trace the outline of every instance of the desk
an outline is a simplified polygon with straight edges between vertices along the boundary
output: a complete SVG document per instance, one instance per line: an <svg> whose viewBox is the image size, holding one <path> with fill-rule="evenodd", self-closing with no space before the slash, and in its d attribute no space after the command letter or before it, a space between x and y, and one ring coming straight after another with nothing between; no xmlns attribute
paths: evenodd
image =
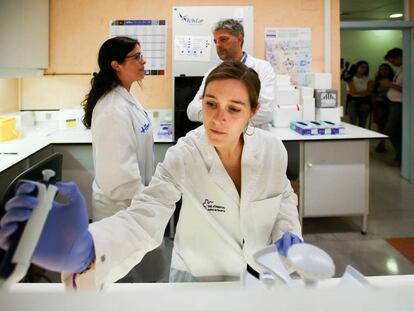
<svg viewBox="0 0 414 311"><path fill-rule="evenodd" d="M375 288L351 287L337 287L339 279L330 279L322 282L315 288L309 289L281 287L273 290L258 291L254 290L243 290L237 282L211 283L191 283L113 284L104 292L82 292L72 293L64 292L62 284L17 284L8 292L0 291L0 300L2 309L7 310L92 310L168 310L172 311L195 310L279 310L357 310L411 310L414 302L412 295L414 288L414 275L400 275L396 276L384 276L368 277L368 280Z"/></svg>
<svg viewBox="0 0 414 311"><path fill-rule="evenodd" d="M274 128L270 131L284 142L293 142L299 144L299 214L302 223L303 217L317 217L340 216L362 215L361 233L366 233L369 210L369 140L387 138L385 135L345 123L342 123L345 128L345 135L333 135L303 136L287 128Z"/></svg>
<svg viewBox="0 0 414 311"><path fill-rule="evenodd" d="M4 155L0 155L0 200L3 196L3 192L11 181L20 173L29 167L55 152L62 153L64 157L62 169L62 179L67 181L71 180L76 182L84 195L89 209L89 215L91 215L92 182L94 177L94 172L92 152L92 142L91 131L83 128L62 129L44 128L38 128L34 127L29 131L20 139L16 139L0 143L0 152L12 152L17 154ZM154 150L156 162L162 161L164 157L166 150L173 144L173 140L161 139L156 138L155 143Z"/></svg>
<svg viewBox="0 0 414 311"><path fill-rule="evenodd" d="M369 211L369 139L387 138L381 134L345 123L345 135L303 136L287 128L272 128L271 132L284 142L291 142L299 144L299 214L302 222L302 217L316 217L362 215L362 223L361 230L364 234L367 230L367 219ZM0 155L0 172L3 183L7 180L5 171L15 165L24 162L26 167L41 157L52 152L60 152L64 154L63 175L63 180L72 180L78 183L90 206L92 180L94 175L91 145L91 134L89 130L81 129L74 129L54 130L40 129L31 132L21 139L0 143L0 152L18 152L18 155ZM166 151L174 141L155 140L155 153L157 162L162 161ZM288 156L293 159L294 154Z"/></svg>

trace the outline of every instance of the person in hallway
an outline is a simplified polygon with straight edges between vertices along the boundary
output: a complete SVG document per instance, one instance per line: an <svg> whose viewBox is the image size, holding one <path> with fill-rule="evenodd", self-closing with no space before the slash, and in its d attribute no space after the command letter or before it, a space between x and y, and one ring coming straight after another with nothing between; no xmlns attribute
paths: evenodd
<svg viewBox="0 0 414 311"><path fill-rule="evenodd" d="M395 151L395 158L390 164L394 166L400 166L401 162L401 152L402 130L402 107L403 73L402 49L398 48L393 48L386 53L384 59L389 62L394 66L399 68L399 69L392 81L386 80L381 80L380 82L381 86L388 88L387 97L389 100L389 113L386 128L386 132Z"/></svg>
<svg viewBox="0 0 414 311"><path fill-rule="evenodd" d="M91 129L95 176L92 187L92 218L94 222L113 215L129 206L134 195L141 192L144 187L148 185L155 171L155 164L153 148L153 132L151 123L143 106L130 92L132 84L136 82L141 83L145 75L144 67L145 63L139 41L128 37L115 37L105 41L100 48L98 55L99 72L95 74L91 81L91 88L83 103L85 115L83 121L85 126ZM146 269L137 267L125 281L131 282L154 281L161 277L162 271L154 266L145 265ZM156 258L161 261L165 260L160 248L144 260L148 263Z"/></svg>
<svg viewBox="0 0 414 311"><path fill-rule="evenodd" d="M125 275L146 253L161 243L166 225L175 208L175 203L182 197L182 205L175 236L170 273L170 281L204 281L237 280L247 264L258 270L252 256L255 251L272 244L284 255L292 244L303 242L297 208L297 198L286 175L287 153L281 141L269 132L249 126L250 120L259 109L258 98L260 91L260 81L256 72L239 61L225 61L208 74L202 96L203 125L179 139L176 145L169 148L163 162L159 164L149 186L134 197L129 208L88 226L86 216L85 200L74 183L58 183L59 192L69 198L66 204L55 202L33 257L33 262L52 270L67 272L63 277L69 286L85 287L89 284L94 287L101 288ZM27 220L38 199L30 195L34 189L33 184L25 183L17 190L17 195L6 204L7 213L1 221L0 246L6 249L10 235L15 231L16 222Z"/></svg>
<svg viewBox="0 0 414 311"><path fill-rule="evenodd" d="M347 96L347 113L350 119L350 123L361 127L365 127L371 108L371 98L373 87L372 82L369 77L369 64L365 61L360 61L355 64L356 72L350 81L346 82Z"/></svg>
<svg viewBox="0 0 414 311"><path fill-rule="evenodd" d="M251 122L253 126L263 129L269 130L273 121L273 110L272 106L274 97L274 89L275 73L270 63L264 60L258 59L248 54L243 51L244 35L244 29L242 24L238 21L234 19L220 20L214 27L213 30L214 41L218 57L223 61L230 60L236 60L240 61L257 72L261 83L261 89L259 97L260 108ZM202 122L202 99L201 99L204 89L206 78L211 70L205 74L199 89L194 98L188 106L187 111L188 118L192 121L197 121Z"/></svg>
<svg viewBox="0 0 414 311"><path fill-rule="evenodd" d="M372 102L372 112L373 122L376 123L378 132L384 134L385 134L385 128L388 116L389 105L389 101L387 97L387 93L389 88L381 85L380 81L385 80L392 81L394 77L394 72L391 66L387 63L384 63L379 66L374 82ZM381 140L378 144L375 150L378 152L386 152L385 140Z"/></svg>

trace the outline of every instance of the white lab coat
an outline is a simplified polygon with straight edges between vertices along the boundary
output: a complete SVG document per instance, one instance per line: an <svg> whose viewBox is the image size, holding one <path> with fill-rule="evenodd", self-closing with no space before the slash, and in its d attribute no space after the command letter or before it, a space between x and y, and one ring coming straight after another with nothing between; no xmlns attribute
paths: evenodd
<svg viewBox="0 0 414 311"><path fill-rule="evenodd" d="M95 169L95 178L93 182L93 190L92 211L94 220L100 220L128 207L133 197L137 192L141 192L143 187L149 184L155 169L154 158L152 125L142 105L123 86L117 86L98 101L93 111L91 127L94 165Z"/></svg>
<svg viewBox="0 0 414 311"><path fill-rule="evenodd" d="M197 280L214 280L237 278L247 262L254 266L251 258L253 253L279 239L285 231L290 231L301 237L301 227L298 219L297 200L289 181L286 177L287 153L281 141L270 133L256 128L252 136L244 136L245 142L242 155L242 174L241 197L223 166L214 147L209 144L202 125L179 140L176 145L168 149L164 162L159 164L149 186L134 198L129 208L99 222L91 224L89 229L93 237L96 254L96 267L91 272L98 288L107 283L114 282L128 272L148 251L156 247L161 243L165 228L175 208L175 203L182 195L182 206L175 236L171 269L177 280L187 279L185 275Z"/></svg>
<svg viewBox="0 0 414 311"><path fill-rule="evenodd" d="M261 84L261 88L258 100L260 104L259 110L253 118L252 121L254 126L266 130L270 130L271 124L273 120L274 83L275 79L275 73L270 63L264 60L255 58L248 54L245 63L246 66L255 70L259 77ZM198 91L194 98L187 108L187 112L188 118L192 121L197 121L202 122L202 116L201 112L202 108L202 102L201 98L203 94L205 85L205 81L208 75L214 68L205 74L205 75Z"/></svg>

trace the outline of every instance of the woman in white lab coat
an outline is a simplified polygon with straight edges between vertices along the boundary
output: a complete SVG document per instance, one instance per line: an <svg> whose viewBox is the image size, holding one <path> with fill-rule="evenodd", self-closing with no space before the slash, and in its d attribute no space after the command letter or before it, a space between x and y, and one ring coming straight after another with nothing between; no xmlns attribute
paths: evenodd
<svg viewBox="0 0 414 311"><path fill-rule="evenodd" d="M145 63L139 41L128 37L114 37L104 42L99 51L98 60L99 72L94 74L91 84L91 89L83 103L85 113L83 121L86 127L91 129L95 176L92 187L92 218L94 222L113 215L119 211L124 210L129 206L134 195L141 192L144 186L148 185L154 173L155 168L153 146L153 132L151 123L146 112L140 103L130 92L132 84L136 82L141 83L145 75L144 67ZM156 281L163 278L165 273L164 269L154 263L162 263L166 260L163 248L158 248L146 257L143 264L133 270L122 282L141 282Z"/></svg>
<svg viewBox="0 0 414 311"><path fill-rule="evenodd" d="M239 62L224 62L209 74L203 96L203 115L204 125L189 133L168 150L164 162L158 166L150 185L134 198L128 210L90 226L90 231L93 237L96 254L95 281L100 285L115 281L127 272L149 250L157 246L162 239L164 229L175 208L175 202L182 198L182 204L174 242L170 275L170 281L185 281L226 280L237 279L246 263L255 266L251 256L256 251L280 239L285 232L291 232L300 237L301 231L297 209L297 198L286 176L287 153L281 141L270 133L247 126L258 109L257 99L260 91L260 82L255 72ZM106 238L111 235L111 242Z"/></svg>
<svg viewBox="0 0 414 311"><path fill-rule="evenodd" d="M145 76L144 67L145 63L138 40L125 37L115 37L108 40L101 46L98 57L99 72L95 73L91 82L92 88L83 103L85 114L83 122L87 128L91 128L95 176L93 183L92 218L95 221L111 216L117 212L128 207L134 194L141 192L143 187L149 184L155 168L154 161L152 128L151 123L143 107L139 102L130 92L132 84L136 81L140 82Z"/></svg>
<svg viewBox="0 0 414 311"><path fill-rule="evenodd" d="M162 241L165 228L175 208L175 203L182 197L182 204L175 237L170 272L170 281L204 281L237 280L247 263L254 268L258 268L251 256L255 251L274 243L285 254L290 245L301 241L301 230L297 209L297 198L286 176L287 152L280 140L268 132L248 126L250 120L257 111L260 81L256 72L240 62L225 61L209 74L203 94L203 125L189 133L168 150L163 163L159 164L149 186L135 196L128 209L87 226L82 221L82 194L72 186L57 185L63 190L70 187L71 200L64 209L53 208L56 219L60 210L81 210L74 216L66 216L65 221L73 223L72 227L85 228L65 232L65 240L71 241L67 246L59 244L60 250L50 248L50 232L56 227L55 220L48 221L55 226L46 224L40 245L47 244L44 248L38 247L32 260L38 264L60 271L83 273L70 273L63 276L67 285L85 287L89 285L100 288L122 277L149 251L157 247ZM33 203L21 193L8 204L9 213L20 207L30 207ZM7 239L6 229L0 232L0 241ZM2 221L8 227L13 218L9 214L8 221ZM61 240L59 231L54 233L53 239Z"/></svg>

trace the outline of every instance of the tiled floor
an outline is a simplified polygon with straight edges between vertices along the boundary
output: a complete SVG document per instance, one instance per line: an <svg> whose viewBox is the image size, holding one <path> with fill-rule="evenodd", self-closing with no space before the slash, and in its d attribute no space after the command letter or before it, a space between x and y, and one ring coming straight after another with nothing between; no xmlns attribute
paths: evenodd
<svg viewBox="0 0 414 311"><path fill-rule="evenodd" d="M406 258L384 240L385 238L398 237L414 237L414 185L401 178L399 168L389 166L388 162L392 159L392 151L382 154L374 152L375 142L371 145L370 168L370 212L368 220L368 233L364 235L359 234L361 219L358 217L305 219L303 228L305 240L322 248L332 256L336 265L336 276L341 276L347 264L352 265L365 275L377 275L410 274L414 273L414 265ZM388 146L389 151L392 148Z"/></svg>

